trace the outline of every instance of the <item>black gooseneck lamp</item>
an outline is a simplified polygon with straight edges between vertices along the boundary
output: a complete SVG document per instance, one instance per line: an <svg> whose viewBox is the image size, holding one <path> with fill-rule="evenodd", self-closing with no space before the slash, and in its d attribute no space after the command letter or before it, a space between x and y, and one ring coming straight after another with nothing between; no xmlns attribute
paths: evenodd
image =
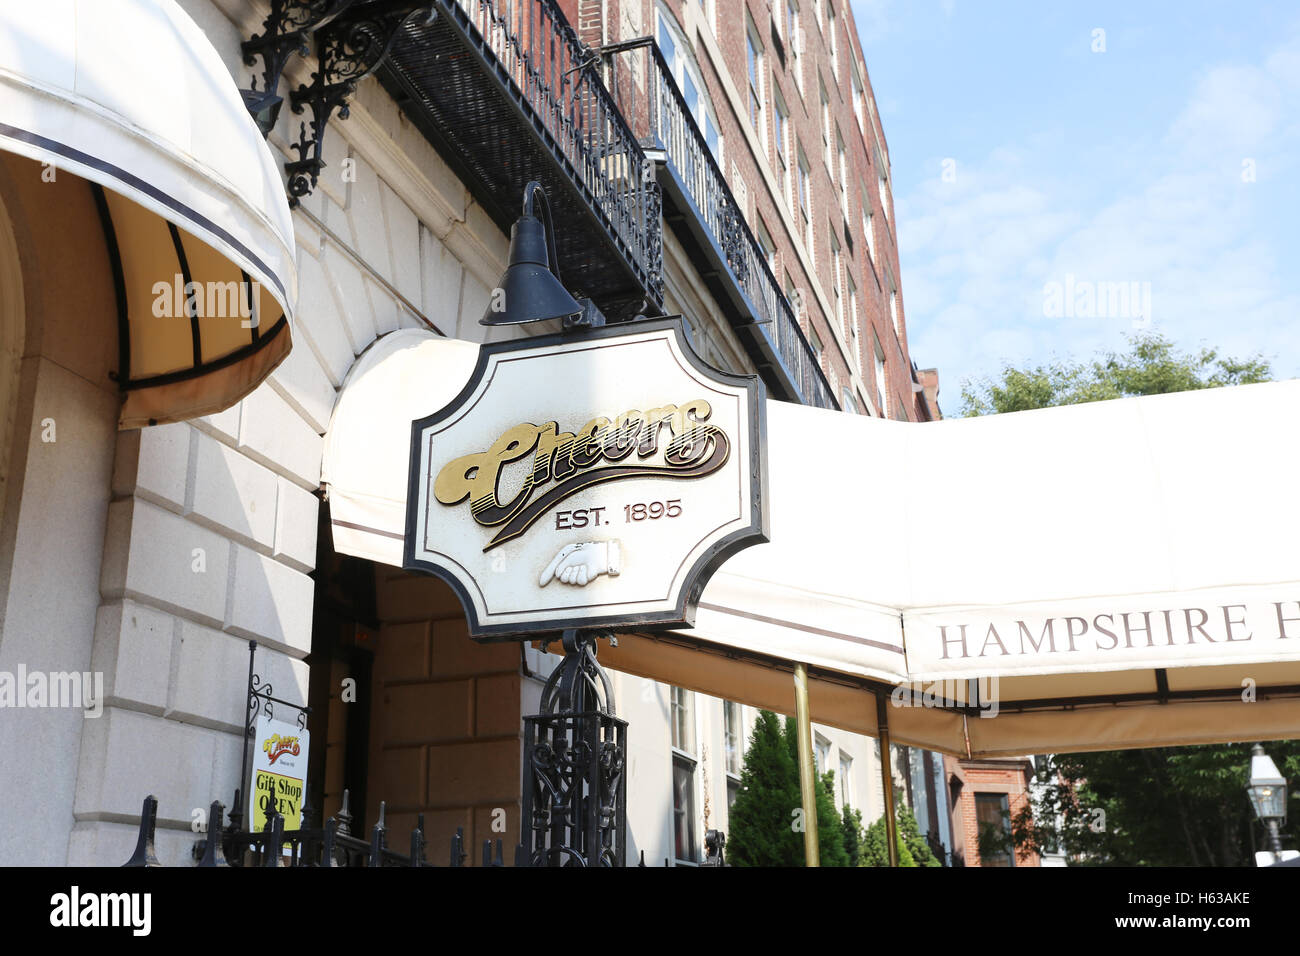
<svg viewBox="0 0 1300 956"><path fill-rule="evenodd" d="M560 319L565 329L605 325L604 317L589 299L575 299L560 282L549 199L540 182L530 181L524 189L522 214L512 226L508 265L490 299L479 324L487 326L514 325Z"/></svg>

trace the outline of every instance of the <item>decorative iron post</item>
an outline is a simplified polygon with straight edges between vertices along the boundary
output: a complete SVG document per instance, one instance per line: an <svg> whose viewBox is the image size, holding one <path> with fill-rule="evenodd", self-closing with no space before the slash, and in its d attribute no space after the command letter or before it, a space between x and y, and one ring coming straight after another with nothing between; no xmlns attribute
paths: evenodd
<svg viewBox="0 0 1300 956"><path fill-rule="evenodd" d="M627 722L616 718L611 684L596 658L596 639L613 637L609 631L567 630L563 632L564 659L549 677L542 693L540 714L524 717L524 740L522 847L519 862L527 866L624 866L626 813L625 768Z"/></svg>

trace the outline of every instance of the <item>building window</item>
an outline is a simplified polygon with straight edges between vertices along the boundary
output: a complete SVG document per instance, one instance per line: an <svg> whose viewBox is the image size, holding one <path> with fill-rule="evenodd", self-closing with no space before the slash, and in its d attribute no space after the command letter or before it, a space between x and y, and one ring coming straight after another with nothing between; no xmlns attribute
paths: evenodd
<svg viewBox="0 0 1300 956"><path fill-rule="evenodd" d="M809 328L809 341L812 348L815 360L819 367L822 365L822 357L824 350L824 345L821 338L815 328Z"/></svg>
<svg viewBox="0 0 1300 956"><path fill-rule="evenodd" d="M1008 796L1004 794L976 792L975 797L976 818L979 836L981 867L1014 867L1014 859L1009 847L1010 826Z"/></svg>
<svg viewBox="0 0 1300 956"><path fill-rule="evenodd" d="M697 0L701 13L711 32L716 32L714 24L714 14L717 12L714 8L714 0Z"/></svg>
<svg viewBox="0 0 1300 956"><path fill-rule="evenodd" d="M802 313L802 295L797 289L792 278L788 272L785 273L785 296L787 301L790 305L792 311L797 319Z"/></svg>
<svg viewBox="0 0 1300 956"><path fill-rule="evenodd" d="M856 285L853 280L851 275L846 272L845 278L847 289L847 305L846 324L850 338L855 344L853 351L855 366L860 366L860 358L856 346L858 322L858 315Z"/></svg>
<svg viewBox="0 0 1300 956"><path fill-rule="evenodd" d="M777 166L776 170L780 189L788 201L790 193L789 126L789 111L779 89L774 87L775 126L774 133Z"/></svg>
<svg viewBox="0 0 1300 956"><path fill-rule="evenodd" d="M798 147L797 160L798 165L797 174L797 190L800 236L806 247L811 251L811 196L810 173L808 161L802 147Z"/></svg>
<svg viewBox="0 0 1300 956"><path fill-rule="evenodd" d="M671 690L671 703L672 747L687 754L695 754L695 731L692 692L675 686Z"/></svg>
<svg viewBox="0 0 1300 956"><path fill-rule="evenodd" d="M857 403L850 389L846 386L841 391L841 405L842 411L852 414L858 414Z"/></svg>
<svg viewBox="0 0 1300 956"><path fill-rule="evenodd" d="M698 859L696 827L694 773L695 761L674 754L673 764L674 858L681 862L697 863Z"/></svg>
<svg viewBox="0 0 1300 956"><path fill-rule="evenodd" d="M891 276L891 287L889 305L891 318L896 335L899 339L901 345L902 334L898 306L898 300L897 289L893 285Z"/></svg>
<svg viewBox="0 0 1300 956"><path fill-rule="evenodd" d="M832 222L829 227L829 246L831 257L830 263L831 269L831 282L834 316L842 331L844 327L844 319L841 277L841 261L840 246L836 234L835 226Z"/></svg>
<svg viewBox="0 0 1300 956"><path fill-rule="evenodd" d="M863 217L863 227L866 245L869 257L874 263L875 257L875 249L874 226L873 214L870 208L869 200L864 194L862 207Z"/></svg>
<svg viewBox="0 0 1300 956"><path fill-rule="evenodd" d="M849 206L847 196L848 178L848 168L846 148L837 125L836 135L838 162L838 178L840 197L840 205L845 222L849 222Z"/></svg>
<svg viewBox="0 0 1300 956"><path fill-rule="evenodd" d="M832 150L831 126L832 122L829 99L824 83L819 74L819 88L821 119L821 130L823 150L823 159L833 182L835 177Z"/></svg>
<svg viewBox="0 0 1300 956"><path fill-rule="evenodd" d="M758 218L756 222L756 237L761 249L763 257L774 275L777 273L776 246L762 220Z"/></svg>
<svg viewBox="0 0 1300 956"><path fill-rule="evenodd" d="M866 124L863 111L863 103L865 96L863 82L857 71L856 63L850 71L851 75L852 101L853 110L861 129L865 132Z"/></svg>
<svg viewBox="0 0 1300 956"><path fill-rule="evenodd" d="M878 411L881 417L888 417L885 402L887 394L887 386L886 365L884 355L878 339L873 336L874 342L874 358L876 395Z"/></svg>
<svg viewBox="0 0 1300 956"><path fill-rule="evenodd" d="M838 83L839 65L837 34L834 6L827 0L827 26L830 58L832 73L836 83Z"/></svg>
<svg viewBox="0 0 1300 956"><path fill-rule="evenodd" d="M731 701L724 701L724 744L726 769L727 773L738 776L741 770L742 750L742 734L740 712L740 705Z"/></svg>
<svg viewBox="0 0 1300 956"><path fill-rule="evenodd" d="M852 758L841 750L839 756L838 786L841 806L852 806L852 791L851 782Z"/></svg>
<svg viewBox="0 0 1300 956"><path fill-rule="evenodd" d="M819 734L815 736L815 753L816 771L819 776L825 773L829 766L830 749L831 743Z"/></svg>
<svg viewBox="0 0 1300 956"><path fill-rule="evenodd" d="M895 407L897 410L898 420L905 421L910 421L910 417L908 413L907 408L900 395L896 392L895 401Z"/></svg>
<svg viewBox="0 0 1300 956"><path fill-rule="evenodd" d="M802 79L800 63L800 56L802 41L802 36L799 25L799 7L796 0L786 0L786 31L789 49L790 69L794 77L797 88L802 92Z"/></svg>
<svg viewBox="0 0 1300 956"><path fill-rule="evenodd" d="M888 182L878 158L877 165L881 171L878 182L880 199L883 213L887 222L889 217L889 191Z"/></svg>
<svg viewBox="0 0 1300 956"><path fill-rule="evenodd" d="M746 15L746 29L749 100L749 118L754 129L761 134L763 133L763 98L762 83L764 66L763 61L763 49L752 21Z"/></svg>
<svg viewBox="0 0 1300 956"><path fill-rule="evenodd" d="M658 43L666 63L708 147L722 169L722 140L714 111L698 68L687 50L687 44L672 18L663 8L656 8L656 34ZM661 130L661 134L666 138L667 130Z"/></svg>

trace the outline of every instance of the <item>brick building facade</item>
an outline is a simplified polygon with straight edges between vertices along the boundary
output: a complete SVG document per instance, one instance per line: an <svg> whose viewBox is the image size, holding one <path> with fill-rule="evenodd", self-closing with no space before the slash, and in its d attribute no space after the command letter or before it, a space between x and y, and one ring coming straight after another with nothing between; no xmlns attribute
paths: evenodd
<svg viewBox="0 0 1300 956"><path fill-rule="evenodd" d="M671 68L749 225L767 255L768 264L790 302L843 409L900 420L925 421L939 417L936 373L929 369L934 388L923 390L908 351L888 150L849 4L832 0L611 0L604 4L569 0L562 4L582 39L591 47L653 35ZM642 51L624 53L637 77Z"/></svg>
<svg viewBox="0 0 1300 956"><path fill-rule="evenodd" d="M975 760L944 756L944 762L950 797L954 854L966 866L1003 867L1040 866L1037 853L1022 851L1003 851L1005 844L996 838L1000 835L1005 840L1016 817L1029 804L1034 770L1033 758L1027 757L989 760ZM980 851L980 833L988 833L990 851L983 855Z"/></svg>

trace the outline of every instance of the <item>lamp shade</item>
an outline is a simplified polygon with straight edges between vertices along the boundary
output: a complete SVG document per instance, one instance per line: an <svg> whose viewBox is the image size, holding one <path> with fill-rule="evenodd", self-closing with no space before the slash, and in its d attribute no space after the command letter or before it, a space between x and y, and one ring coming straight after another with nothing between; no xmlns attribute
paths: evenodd
<svg viewBox="0 0 1300 956"><path fill-rule="evenodd" d="M1249 783L1247 791L1256 815L1263 820L1273 819L1286 820L1286 782L1273 761L1264 751L1260 745L1256 744L1252 751Z"/></svg>
<svg viewBox="0 0 1300 956"><path fill-rule="evenodd" d="M548 264L548 243L544 225L537 217L525 214L518 219L512 228L508 265L496 289L492 293L480 324L489 326L518 324L559 319L581 313L582 307L564 288Z"/></svg>

